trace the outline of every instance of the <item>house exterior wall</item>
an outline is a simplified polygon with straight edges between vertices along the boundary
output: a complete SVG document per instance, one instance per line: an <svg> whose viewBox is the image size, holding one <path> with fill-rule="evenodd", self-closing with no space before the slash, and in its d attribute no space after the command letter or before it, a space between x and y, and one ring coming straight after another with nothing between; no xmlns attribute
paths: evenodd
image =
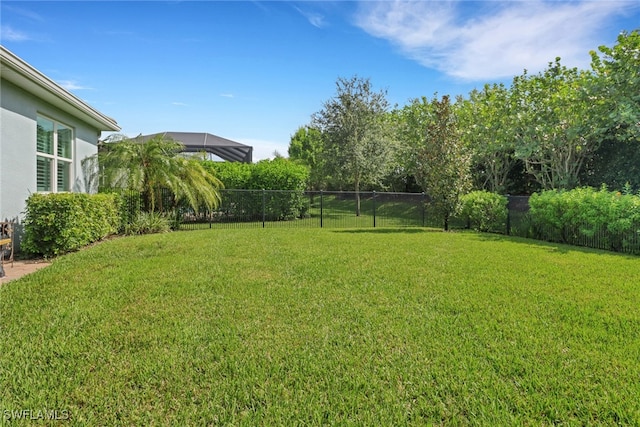
<svg viewBox="0 0 640 427"><path fill-rule="evenodd" d="M97 152L97 143L101 132L97 129L29 93L3 78L0 82L0 220L15 220L21 223L24 218L25 202L29 195L37 192L36 163L37 116L43 116L61 123L72 128L74 132L72 178L73 182L72 191L83 192L85 188L81 165L83 159Z"/></svg>

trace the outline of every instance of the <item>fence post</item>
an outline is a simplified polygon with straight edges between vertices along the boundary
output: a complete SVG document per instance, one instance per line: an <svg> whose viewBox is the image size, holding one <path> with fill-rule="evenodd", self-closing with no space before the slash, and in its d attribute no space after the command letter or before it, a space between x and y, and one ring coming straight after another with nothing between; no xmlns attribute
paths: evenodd
<svg viewBox="0 0 640 427"><path fill-rule="evenodd" d="M506 235L508 236L510 235L511 221L511 208L510 210L511 202L511 197L508 193L506 196L508 201L507 205L507 209L506 228Z"/></svg>
<svg viewBox="0 0 640 427"><path fill-rule="evenodd" d="M375 229L376 225L376 192L374 189L373 194L372 200L373 206L373 226Z"/></svg>
<svg viewBox="0 0 640 427"><path fill-rule="evenodd" d="M323 228L323 190L320 190L320 228Z"/></svg>
<svg viewBox="0 0 640 427"><path fill-rule="evenodd" d="M262 189L262 227L265 228L266 210L266 190L264 189Z"/></svg>
<svg viewBox="0 0 640 427"><path fill-rule="evenodd" d="M422 216L422 227L425 227L426 206L426 196L425 192L422 192L421 203L422 208L421 212Z"/></svg>

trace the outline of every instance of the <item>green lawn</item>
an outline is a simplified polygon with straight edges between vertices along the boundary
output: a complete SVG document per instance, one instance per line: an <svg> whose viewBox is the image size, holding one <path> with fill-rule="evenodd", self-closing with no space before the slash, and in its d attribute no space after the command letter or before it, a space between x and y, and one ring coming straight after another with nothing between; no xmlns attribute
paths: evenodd
<svg viewBox="0 0 640 427"><path fill-rule="evenodd" d="M55 260L52 266L0 288L0 415L4 421L23 413L35 418L50 410L81 425L537 425L640 425L640 258L492 235L440 232L422 229L257 229L195 231L115 239Z"/></svg>

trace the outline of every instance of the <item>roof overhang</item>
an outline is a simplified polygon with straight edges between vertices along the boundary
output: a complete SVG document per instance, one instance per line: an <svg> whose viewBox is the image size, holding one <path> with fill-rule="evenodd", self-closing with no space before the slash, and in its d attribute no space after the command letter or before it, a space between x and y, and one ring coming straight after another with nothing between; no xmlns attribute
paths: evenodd
<svg viewBox="0 0 640 427"><path fill-rule="evenodd" d="M62 87L11 52L4 47L0 45L0 74L1 78L10 82L39 98L102 131L120 131L120 128L115 120L99 112Z"/></svg>

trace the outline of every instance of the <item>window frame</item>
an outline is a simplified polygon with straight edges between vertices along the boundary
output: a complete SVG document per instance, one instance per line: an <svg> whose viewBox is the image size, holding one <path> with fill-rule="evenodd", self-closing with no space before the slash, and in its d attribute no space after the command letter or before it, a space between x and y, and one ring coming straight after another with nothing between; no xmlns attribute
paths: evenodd
<svg viewBox="0 0 640 427"><path fill-rule="evenodd" d="M36 191L39 193L59 193L72 191L74 171L75 143L75 130L72 126L43 114L38 113L36 120ZM42 121L46 121L52 124L52 138L51 153L39 151L38 143L39 123ZM47 184L48 189L41 190L39 179L40 168L38 163L40 157L49 163L48 172L49 178ZM65 151L60 144L59 131L67 129L70 133L68 152L69 157L65 157ZM67 167L66 172L67 173L65 187L59 188L59 173L65 173L65 164ZM62 153L59 151L62 147Z"/></svg>

